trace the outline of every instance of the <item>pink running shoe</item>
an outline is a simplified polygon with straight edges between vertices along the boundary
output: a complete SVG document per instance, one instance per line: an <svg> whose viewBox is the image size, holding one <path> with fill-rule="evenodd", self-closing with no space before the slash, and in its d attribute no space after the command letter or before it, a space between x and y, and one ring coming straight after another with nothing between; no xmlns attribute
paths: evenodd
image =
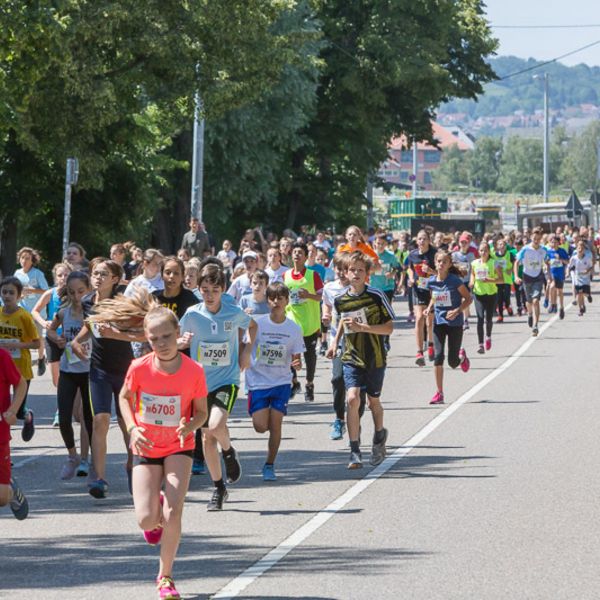
<svg viewBox="0 0 600 600"><path fill-rule="evenodd" d="M151 545L155 545L159 544L162 536L163 530L163 526L159 526L154 529L148 531L144 530L143 535L146 542ZM160 497L161 511L164 503L164 496L162 490L160 493Z"/></svg>
<svg viewBox="0 0 600 600"><path fill-rule="evenodd" d="M487 351L491 350L492 344L492 342L491 337L489 337L485 339L485 350Z"/></svg>
<svg viewBox="0 0 600 600"><path fill-rule="evenodd" d="M459 353L459 359L461 362L464 361L464 360L466 356L466 352L464 348L460 348Z"/></svg>
<svg viewBox="0 0 600 600"><path fill-rule="evenodd" d="M468 372L470 368L470 361L466 355L463 350L464 355L461 364L460 362L460 366L463 372Z"/></svg>
<svg viewBox="0 0 600 600"><path fill-rule="evenodd" d="M445 403L444 402L444 397L442 392L438 391L437 391L432 398L430 402L430 405L441 404Z"/></svg>
<svg viewBox="0 0 600 600"><path fill-rule="evenodd" d="M159 600L180 600L181 596L175 587L174 580L169 576L159 576L157 579L157 587Z"/></svg>

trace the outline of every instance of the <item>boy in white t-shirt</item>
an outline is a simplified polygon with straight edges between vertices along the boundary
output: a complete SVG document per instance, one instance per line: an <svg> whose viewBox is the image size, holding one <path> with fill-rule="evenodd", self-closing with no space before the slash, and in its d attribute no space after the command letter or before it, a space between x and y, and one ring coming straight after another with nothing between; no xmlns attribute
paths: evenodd
<svg viewBox="0 0 600 600"><path fill-rule="evenodd" d="M289 289L281 282L269 284L267 291L267 298L271 313L255 317L257 331L251 353L251 366L246 372L246 385L248 389L248 411L252 418L254 429L259 433L269 432L269 437L267 457L262 473L264 481L276 481L274 465L281 439L283 417L287 414L287 406L291 393L292 367L297 370L301 368L301 356L305 349L302 331L298 325L286 317L285 310L289 300Z"/></svg>

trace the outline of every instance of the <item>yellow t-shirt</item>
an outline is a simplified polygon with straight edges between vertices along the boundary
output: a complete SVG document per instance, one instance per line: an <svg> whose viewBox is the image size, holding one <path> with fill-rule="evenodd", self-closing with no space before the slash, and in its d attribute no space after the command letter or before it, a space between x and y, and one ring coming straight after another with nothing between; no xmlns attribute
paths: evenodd
<svg viewBox="0 0 600 600"><path fill-rule="evenodd" d="M7 339L16 340L20 342L30 342L39 339L36 327L32 317L25 309L19 307L16 311L10 314L4 313L4 308L0 313L0 339ZM31 380L33 377L31 362L31 355L29 349L20 348L16 350L8 350L17 368L25 380Z"/></svg>

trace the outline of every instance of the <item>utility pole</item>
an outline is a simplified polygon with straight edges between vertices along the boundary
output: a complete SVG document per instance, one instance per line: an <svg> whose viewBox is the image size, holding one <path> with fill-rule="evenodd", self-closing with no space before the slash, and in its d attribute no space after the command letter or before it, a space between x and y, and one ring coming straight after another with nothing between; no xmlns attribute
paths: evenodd
<svg viewBox="0 0 600 600"><path fill-rule="evenodd" d="M64 256L69 243L70 231L71 203L72 186L77 184L79 172L79 166L77 158L68 158L66 166L65 188L64 211L62 250L62 255Z"/></svg>
<svg viewBox="0 0 600 600"><path fill-rule="evenodd" d="M202 101L199 92L196 92L195 101L193 136L192 178L191 185L191 217L195 217L202 221L203 217L203 168L205 120L201 115L203 108Z"/></svg>

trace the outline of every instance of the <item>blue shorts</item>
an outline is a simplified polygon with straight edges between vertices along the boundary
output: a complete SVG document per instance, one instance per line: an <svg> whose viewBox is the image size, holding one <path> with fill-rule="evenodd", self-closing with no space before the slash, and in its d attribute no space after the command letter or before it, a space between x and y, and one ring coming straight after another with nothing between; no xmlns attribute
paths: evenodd
<svg viewBox="0 0 600 600"><path fill-rule="evenodd" d="M248 392L248 411L250 415L259 410L270 408L276 410L284 415L287 415L287 407L291 394L291 384L286 384L267 389L253 390Z"/></svg>
<svg viewBox="0 0 600 600"><path fill-rule="evenodd" d="M358 388L365 389L368 396L376 398L380 397L382 390L386 367L385 366L377 368L366 369L358 367L350 363L343 363L343 376L346 389L353 388Z"/></svg>
<svg viewBox="0 0 600 600"><path fill-rule="evenodd" d="M115 402L115 410L117 417L121 418L121 413L118 400L120 391L123 386L126 374L109 373L91 366L89 375L90 395L90 399L92 407L92 415L103 413L112 414L112 403L113 397Z"/></svg>

